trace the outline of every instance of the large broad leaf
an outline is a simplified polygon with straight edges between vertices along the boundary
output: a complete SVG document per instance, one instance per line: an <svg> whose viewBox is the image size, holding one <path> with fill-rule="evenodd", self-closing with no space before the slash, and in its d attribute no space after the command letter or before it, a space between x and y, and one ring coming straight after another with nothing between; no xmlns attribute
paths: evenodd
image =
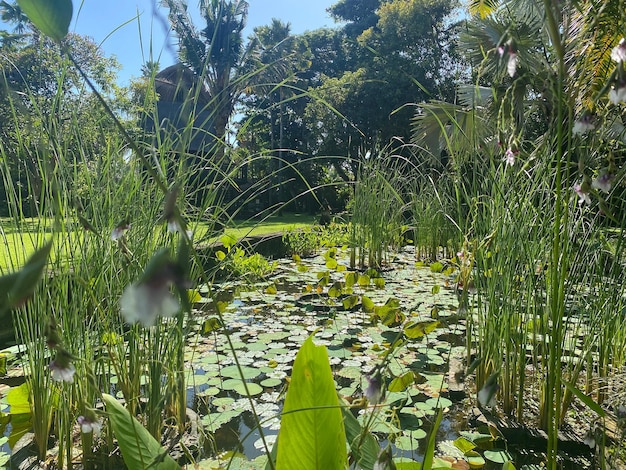
<svg viewBox="0 0 626 470"><path fill-rule="evenodd" d="M20 271L4 276L0 277L0 314L8 309L17 306L26 300L33 294L47 263L53 242L49 242L34 253Z"/></svg>
<svg viewBox="0 0 626 470"><path fill-rule="evenodd" d="M347 460L346 437L340 405L333 379L327 352L325 346L316 346L310 336L300 348L294 363L291 380L285 400L278 443L276 470L324 470L345 469Z"/></svg>
<svg viewBox="0 0 626 470"><path fill-rule="evenodd" d="M73 12L73 7L72 0L18 0L19 6L28 17L31 22L44 34L57 41L59 41L67 35Z"/></svg>
<svg viewBox="0 0 626 470"><path fill-rule="evenodd" d="M124 461L128 468L140 470L145 469L172 470L181 468L167 453L153 436L111 395L103 394L103 398L112 428L123 456Z"/></svg>
<svg viewBox="0 0 626 470"><path fill-rule="evenodd" d="M352 460L358 463L361 470L372 470L376 464L380 450L378 442L372 433L368 430L364 430L349 408L342 408L347 439L349 443L352 456Z"/></svg>

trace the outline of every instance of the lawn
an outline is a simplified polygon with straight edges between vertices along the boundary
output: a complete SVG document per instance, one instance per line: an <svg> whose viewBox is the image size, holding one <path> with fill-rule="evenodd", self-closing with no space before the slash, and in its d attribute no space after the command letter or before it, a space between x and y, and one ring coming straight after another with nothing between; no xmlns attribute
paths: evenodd
<svg viewBox="0 0 626 470"><path fill-rule="evenodd" d="M43 219L30 218L22 220L18 227L13 219L5 218L0 218L0 273L13 270L24 264L29 255L33 253L35 246L41 246L51 233L51 222ZM230 220L223 233L238 239L272 233L288 232L288 231L313 225L318 221L316 216L305 214L286 214L282 216L276 215L262 219ZM191 225L194 229L196 239L202 239L207 230L206 224ZM77 230L69 232L72 243L81 233Z"/></svg>

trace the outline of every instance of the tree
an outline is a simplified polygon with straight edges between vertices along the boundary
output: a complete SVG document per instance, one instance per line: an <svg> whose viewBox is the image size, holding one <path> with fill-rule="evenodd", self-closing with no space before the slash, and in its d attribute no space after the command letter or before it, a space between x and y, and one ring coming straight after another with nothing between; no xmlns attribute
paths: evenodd
<svg viewBox="0 0 626 470"><path fill-rule="evenodd" d="M361 31L357 38L358 50L348 48L348 61L353 66L346 69L342 76L322 78L322 85L313 92L318 99L312 101L306 115L313 120L312 127L316 129L316 143L319 151L338 152L356 157L367 147L384 146L391 141L408 142L411 134L412 104L431 98L443 98L452 94L457 60L451 43L457 31L449 19L455 5L451 0L395 0L379 3L366 0L343 0L330 9L338 18L353 21L346 26L348 38L356 28Z"/></svg>
<svg viewBox="0 0 626 470"><path fill-rule="evenodd" d="M194 74L200 84L205 87L211 98L212 127L218 143L216 157L219 162L223 156L228 124L232 116L235 107L246 85L242 71L248 53L243 41L242 33L246 24L248 5L245 0L200 0L200 13L207 24L200 32L195 28L187 10L187 3L183 0L162 0L169 9L169 20L177 36L180 62Z"/></svg>

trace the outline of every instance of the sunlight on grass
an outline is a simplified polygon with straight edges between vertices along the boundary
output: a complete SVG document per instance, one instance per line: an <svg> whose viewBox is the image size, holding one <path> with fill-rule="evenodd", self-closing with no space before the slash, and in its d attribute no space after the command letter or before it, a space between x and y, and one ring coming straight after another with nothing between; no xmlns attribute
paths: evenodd
<svg viewBox="0 0 626 470"><path fill-rule="evenodd" d="M48 221L36 219L24 219L18 228L14 220L0 217L0 273L7 271L13 271L22 266L37 247L43 244L51 232ZM231 220L223 233L238 239L275 233L283 233L313 225L318 221L316 216L305 214L287 214L283 216L272 216L262 220ZM56 248L51 255L51 262L60 254L67 255L69 246L77 242L76 236L84 230L79 227L72 231L67 233L71 236L69 244L60 239L57 240ZM205 236L208 228L205 224L201 223L194 226L195 240L201 240ZM223 235L209 238L210 242L215 242Z"/></svg>

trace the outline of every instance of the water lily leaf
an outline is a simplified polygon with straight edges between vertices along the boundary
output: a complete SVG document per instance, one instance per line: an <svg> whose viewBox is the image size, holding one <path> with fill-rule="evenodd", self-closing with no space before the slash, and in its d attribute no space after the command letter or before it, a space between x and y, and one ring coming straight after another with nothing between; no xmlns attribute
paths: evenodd
<svg viewBox="0 0 626 470"><path fill-rule="evenodd" d="M337 268L338 264L336 260L332 258L330 258L326 260L325 265L328 269L333 269L333 270Z"/></svg>
<svg viewBox="0 0 626 470"><path fill-rule="evenodd" d="M345 283L347 288L353 287L358 281L359 275L356 271L351 271L345 275Z"/></svg>
<svg viewBox="0 0 626 470"><path fill-rule="evenodd" d="M231 390L243 396L255 396L259 395L263 392L263 388L259 384L248 382L245 383L238 379L229 379L223 382L222 388L226 390Z"/></svg>
<svg viewBox="0 0 626 470"><path fill-rule="evenodd" d="M434 296L435 295L439 294L441 287L438 285L436 285L432 287L431 292Z"/></svg>
<svg viewBox="0 0 626 470"><path fill-rule="evenodd" d="M217 413L211 413L202 417L201 422L205 429L210 432L214 432L218 430L221 426L229 422L236 417L243 413L243 409L228 409L230 410L215 412Z"/></svg>
<svg viewBox="0 0 626 470"><path fill-rule="evenodd" d="M367 274L363 274L358 276L358 285L362 287L364 287L369 286L370 282L370 278Z"/></svg>
<svg viewBox="0 0 626 470"><path fill-rule="evenodd" d="M56 41L62 40L68 33L69 26L72 19L73 11L73 5L72 0L18 0L18 3L23 12L27 15L31 22L43 33Z"/></svg>
<svg viewBox="0 0 626 470"><path fill-rule="evenodd" d="M394 378L390 383L387 388L389 392L401 392L405 390L414 383L415 376L413 372L409 371L401 376Z"/></svg>
<svg viewBox="0 0 626 470"><path fill-rule="evenodd" d="M396 470L422 470L422 463L418 462L411 459L403 458L393 459Z"/></svg>
<svg viewBox="0 0 626 470"><path fill-rule="evenodd" d="M440 273L443 271L444 267L442 263L438 261L431 264L430 267L431 272L436 273Z"/></svg>
<svg viewBox="0 0 626 470"><path fill-rule="evenodd" d="M412 451L418 449L420 444L418 438L411 436L404 435L397 438L394 443L397 448L401 450L408 451ZM424 431L421 437L422 438L426 437L426 433Z"/></svg>
<svg viewBox="0 0 626 470"><path fill-rule="evenodd" d="M285 400L277 451L276 470L289 470L293 469L310 470L324 469L333 470L344 470L347 459L346 437L341 410L325 346L315 346L310 336L300 348L295 360L290 383Z"/></svg>
<svg viewBox="0 0 626 470"><path fill-rule="evenodd" d="M278 386L282 384L282 380L281 379L273 378L269 378L262 381L260 382L261 386L268 388L272 388Z"/></svg>
<svg viewBox="0 0 626 470"><path fill-rule="evenodd" d="M464 454L476 448L476 445L472 442L462 437L458 437L453 443L456 448L457 448Z"/></svg>
<svg viewBox="0 0 626 470"><path fill-rule="evenodd" d="M362 296L361 299L362 304L364 312L369 313L373 312L375 308L375 304L374 303L370 298L366 296Z"/></svg>
<svg viewBox="0 0 626 470"><path fill-rule="evenodd" d="M412 339L416 339L426 335L432 332L439 326L440 322L438 321L432 321L427 321L414 322L410 323L404 327L404 332L407 337Z"/></svg>
<svg viewBox="0 0 626 470"><path fill-rule="evenodd" d="M266 294L270 294L273 295L277 294L277 288L275 284L270 284L272 285L267 286L264 291Z"/></svg>
<svg viewBox="0 0 626 470"><path fill-rule="evenodd" d="M211 317L206 320L203 323L202 327L202 331L205 335L223 328L223 324L222 323L218 317Z"/></svg>
<svg viewBox="0 0 626 470"><path fill-rule="evenodd" d="M347 297L342 300L343 306L345 310L350 310L353 308L357 305L359 301L359 297L356 295L352 295Z"/></svg>
<svg viewBox="0 0 626 470"><path fill-rule="evenodd" d="M452 405L452 401L444 397L434 397L426 400L426 403L433 408L439 408L444 409L449 407Z"/></svg>
<svg viewBox="0 0 626 470"><path fill-rule="evenodd" d="M484 458L476 451L471 450L465 453L465 458L472 469L478 470L484 467L486 463Z"/></svg>
<svg viewBox="0 0 626 470"><path fill-rule="evenodd" d="M338 281L334 283L328 291L328 296L332 298L336 298L340 296L341 295L343 290L343 286L342 283Z"/></svg>
<svg viewBox="0 0 626 470"><path fill-rule="evenodd" d="M384 278L380 277L377 277L373 279L373 280L375 287L379 289L383 289L384 288L386 283Z"/></svg>
<svg viewBox="0 0 626 470"><path fill-rule="evenodd" d="M26 382L16 387L12 387L7 394L7 402L10 407L10 412L12 415L21 414L30 414L31 412L29 396L30 396L30 388L28 382Z"/></svg>
<svg viewBox="0 0 626 470"><path fill-rule="evenodd" d="M508 451L495 449L496 450L484 450L484 458L492 462L496 463L500 463L502 464L508 461L512 460L512 456L507 452Z"/></svg>
<svg viewBox="0 0 626 470"><path fill-rule="evenodd" d="M241 366L241 372L236 365L231 365L225 367L221 369L221 374L225 377L229 377L235 379L240 379L242 373L244 379L252 379L260 375L261 371L256 368L245 366Z"/></svg>

